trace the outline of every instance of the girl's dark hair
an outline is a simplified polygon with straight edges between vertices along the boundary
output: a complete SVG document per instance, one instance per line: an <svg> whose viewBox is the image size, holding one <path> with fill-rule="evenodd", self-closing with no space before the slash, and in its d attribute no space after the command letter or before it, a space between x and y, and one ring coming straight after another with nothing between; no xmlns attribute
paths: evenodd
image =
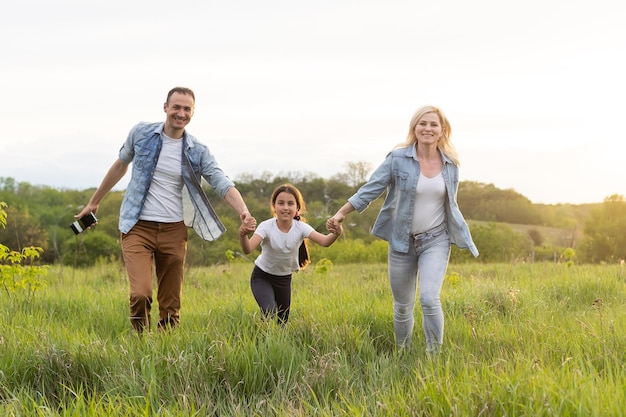
<svg viewBox="0 0 626 417"><path fill-rule="evenodd" d="M271 205L273 210L278 195L283 192L289 193L295 197L297 208L297 212L293 219L306 222L306 219L299 214L307 210L304 201L304 200L299 190L291 184L287 183L276 187L271 196ZM305 238L299 248L298 258L300 268L303 269L310 263L310 255L308 247L308 239Z"/></svg>

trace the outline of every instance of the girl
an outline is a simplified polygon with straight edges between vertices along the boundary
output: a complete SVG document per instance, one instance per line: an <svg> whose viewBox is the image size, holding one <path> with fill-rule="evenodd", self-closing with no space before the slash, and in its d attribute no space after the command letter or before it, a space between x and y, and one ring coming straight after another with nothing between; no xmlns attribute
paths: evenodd
<svg viewBox="0 0 626 417"><path fill-rule="evenodd" d="M271 207L274 217L260 223L250 239L245 224L240 225L240 243L244 253L249 254L261 244L261 254L255 259L255 266L252 272L250 282L252 292L262 312L265 317L275 317L280 324L284 324L288 321L291 301L291 289L292 273L306 267L310 259L305 239L309 239L325 247L329 246L337 240L343 229L338 227L326 235L320 233L301 219L300 214L306 210L302 196L299 190L291 184L284 184L277 187L273 192L271 198Z"/></svg>

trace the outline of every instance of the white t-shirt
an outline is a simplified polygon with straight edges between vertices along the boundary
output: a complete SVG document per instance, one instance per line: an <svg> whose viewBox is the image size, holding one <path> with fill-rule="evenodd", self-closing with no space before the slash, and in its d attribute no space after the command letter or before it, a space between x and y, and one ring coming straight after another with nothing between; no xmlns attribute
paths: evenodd
<svg viewBox="0 0 626 417"><path fill-rule="evenodd" d="M437 176L430 178L424 176L420 173L416 189L416 195L411 230L411 234L421 233L440 225L445 219L445 211L444 206L446 189L442 173L440 172Z"/></svg>
<svg viewBox="0 0 626 417"><path fill-rule="evenodd" d="M262 238L261 247L261 253L255 261L255 264L265 272L272 275L283 276L289 275L300 269L298 258L299 248L304 239L310 235L314 228L305 222L293 220L292 226L287 233L282 232L278 227L276 217L264 221L259 224L254 233Z"/></svg>
<svg viewBox="0 0 626 417"><path fill-rule="evenodd" d="M181 221L183 220L182 192L183 185L182 168L181 164L183 139L172 139L162 133L162 147L149 190L139 218L142 220L170 223Z"/></svg>

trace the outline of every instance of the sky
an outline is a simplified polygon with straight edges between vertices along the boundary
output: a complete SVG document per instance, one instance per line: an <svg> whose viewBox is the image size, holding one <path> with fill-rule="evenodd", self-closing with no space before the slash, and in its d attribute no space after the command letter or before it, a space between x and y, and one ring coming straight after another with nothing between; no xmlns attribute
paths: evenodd
<svg viewBox="0 0 626 417"><path fill-rule="evenodd" d="M208 145L223 170L234 180L250 175L299 173L327 178L346 171L348 163L365 162L375 169L394 146L407 138L409 120L417 108L430 103L443 109L452 125L452 139L461 157L460 180L480 182L519 192L536 204L597 203L614 194L626 195L626 157L623 128L626 91L626 14L618 1L530 0L519 2L496 0L420 0L214 1L109 0L105 2L25 0L7 6L0 17L0 35L4 41L0 58L0 177L63 189L97 188L132 126L140 121L164 121L163 102L173 86L192 87L196 96L195 115L186 130ZM114 189L126 189L129 173Z"/></svg>

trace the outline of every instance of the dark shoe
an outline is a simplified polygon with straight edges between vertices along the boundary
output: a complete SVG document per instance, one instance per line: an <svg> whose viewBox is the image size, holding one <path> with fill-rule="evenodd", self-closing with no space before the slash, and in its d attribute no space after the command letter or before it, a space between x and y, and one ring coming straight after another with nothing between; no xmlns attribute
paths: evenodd
<svg viewBox="0 0 626 417"><path fill-rule="evenodd" d="M172 318L167 318L169 319L163 319L159 320L158 325L158 329L161 330L170 330L178 326L178 321Z"/></svg>
<svg viewBox="0 0 626 417"><path fill-rule="evenodd" d="M132 318L130 319L131 325L136 332L140 335L144 332L146 328L150 330L149 322L143 318Z"/></svg>

